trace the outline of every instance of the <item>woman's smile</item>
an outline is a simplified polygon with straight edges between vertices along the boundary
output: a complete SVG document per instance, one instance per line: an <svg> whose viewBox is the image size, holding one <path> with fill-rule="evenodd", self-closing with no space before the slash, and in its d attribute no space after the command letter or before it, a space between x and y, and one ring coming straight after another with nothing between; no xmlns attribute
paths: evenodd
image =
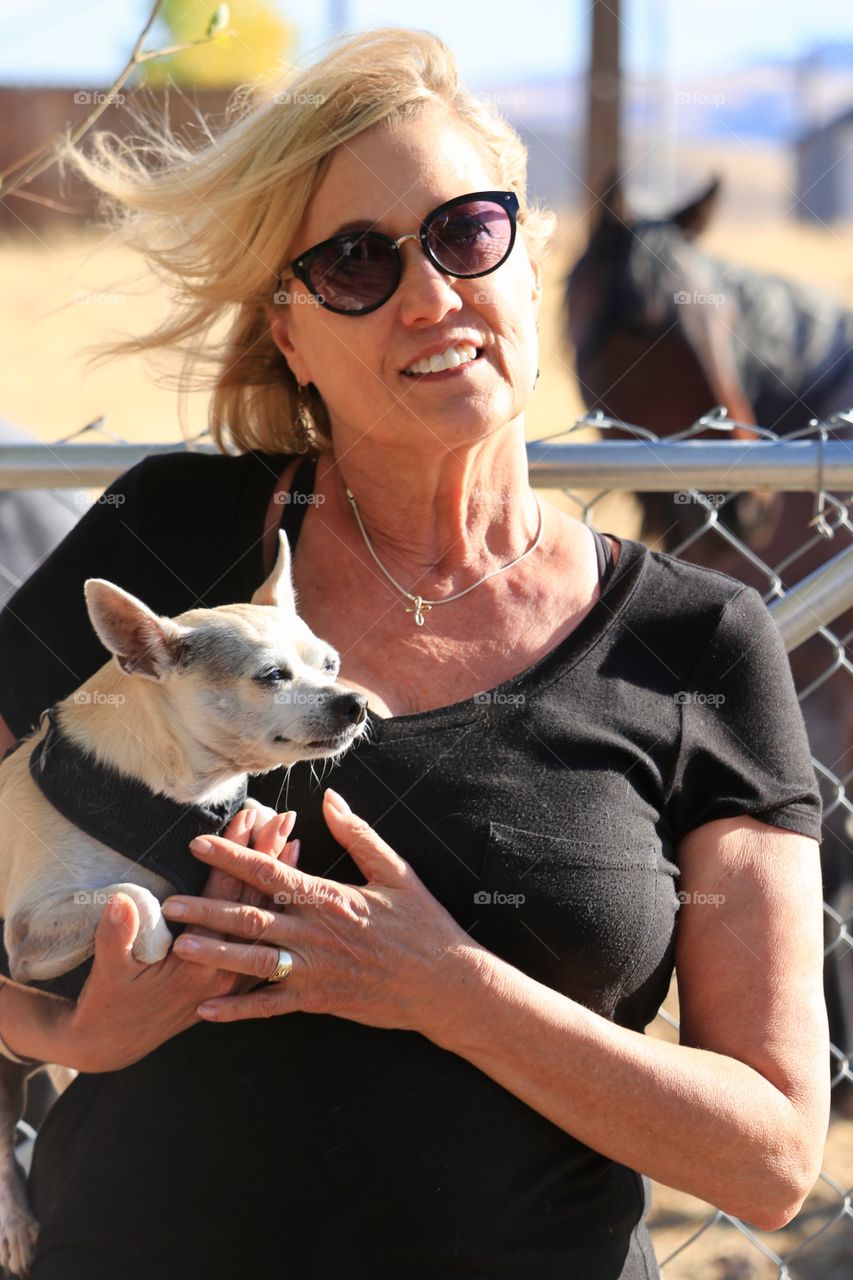
<svg viewBox="0 0 853 1280"><path fill-rule="evenodd" d="M402 371L403 376L411 380L422 381L443 381L455 375L470 374L483 355L483 347L476 347L470 343L460 343L440 353L421 357Z"/></svg>

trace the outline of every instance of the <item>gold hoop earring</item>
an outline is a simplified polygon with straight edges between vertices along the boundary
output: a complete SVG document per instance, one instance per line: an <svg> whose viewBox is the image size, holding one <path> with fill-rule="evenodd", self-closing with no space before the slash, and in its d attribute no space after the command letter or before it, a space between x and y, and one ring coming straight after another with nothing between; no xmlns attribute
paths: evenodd
<svg viewBox="0 0 853 1280"><path fill-rule="evenodd" d="M298 383L298 393L293 431L294 437L298 452L303 453L310 452L314 446L313 431L313 423L308 405L308 400L305 385Z"/></svg>

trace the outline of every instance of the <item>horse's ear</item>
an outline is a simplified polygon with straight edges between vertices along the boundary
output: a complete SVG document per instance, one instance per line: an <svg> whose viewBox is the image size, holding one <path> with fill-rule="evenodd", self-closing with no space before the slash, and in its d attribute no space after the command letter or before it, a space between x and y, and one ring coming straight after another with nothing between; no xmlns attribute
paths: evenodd
<svg viewBox="0 0 853 1280"><path fill-rule="evenodd" d="M669 216L669 220L679 226L687 239L695 239L703 233L709 224L714 211L721 186L721 179L715 176L703 193Z"/></svg>
<svg viewBox="0 0 853 1280"><path fill-rule="evenodd" d="M599 197L599 226L619 226L628 224L631 219L624 193L621 178L618 172L614 170L610 173L602 184Z"/></svg>

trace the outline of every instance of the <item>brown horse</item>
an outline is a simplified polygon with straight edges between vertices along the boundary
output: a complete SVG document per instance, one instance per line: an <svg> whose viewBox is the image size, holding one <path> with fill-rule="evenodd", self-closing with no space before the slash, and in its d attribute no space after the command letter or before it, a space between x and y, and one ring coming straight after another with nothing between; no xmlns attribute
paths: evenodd
<svg viewBox="0 0 853 1280"><path fill-rule="evenodd" d="M720 190L717 179L698 198L660 220L632 218L617 183L603 197L598 225L567 280L568 327L580 389L587 407L651 430L663 438L681 431L717 405L725 405L731 418L743 425L732 432L735 438L749 438L748 425L757 423L783 436L853 405L853 313L817 290L710 258L695 243L709 221ZM646 534L671 550L688 535L702 511L676 510L671 495L645 495ZM735 532L750 533L768 550L768 528L757 529L749 516L750 503L727 504L720 516ZM704 554L725 554L724 542L717 538ZM827 558L821 548L809 567ZM782 504L776 503L774 526L778 525ZM810 503L803 497L799 504L804 513ZM799 564L797 576L809 571Z"/></svg>
<svg viewBox="0 0 853 1280"><path fill-rule="evenodd" d="M819 291L704 255L696 242L711 216L720 187L716 179L699 197L662 219L633 218L617 182L605 192L597 225L567 280L568 329L581 393L588 408L669 438L721 404L739 425L731 434L748 440L754 423L784 436L853 406L853 313ZM809 493L710 495L711 511L684 492L639 494L644 514L643 537L683 557L724 571L767 593L771 579L752 565L745 551L754 552L789 588L852 541L842 524L828 541L809 527L816 501ZM853 677L842 668L803 699L803 710L815 756L842 780L853 765ZM823 854L827 898L848 922L853 913L853 853L848 809L842 804L827 817ZM841 945L828 966L827 989L834 1043L853 1053L853 958ZM836 666L837 648L818 635L796 650L790 663L801 692ZM714 518L741 541L743 552L709 528ZM836 636L846 637L853 626L853 611L832 623ZM837 423L829 438L851 440L851 427ZM824 802L835 800L834 788L824 785ZM838 928L829 924L828 937L835 938ZM607 435L631 436L617 429Z"/></svg>

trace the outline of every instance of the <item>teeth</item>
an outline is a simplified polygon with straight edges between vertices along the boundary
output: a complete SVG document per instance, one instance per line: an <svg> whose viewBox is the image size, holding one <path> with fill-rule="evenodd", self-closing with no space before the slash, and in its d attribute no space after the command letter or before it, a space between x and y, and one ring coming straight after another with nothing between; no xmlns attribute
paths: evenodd
<svg viewBox="0 0 853 1280"><path fill-rule="evenodd" d="M439 355L436 355L420 360L403 372L407 374L423 374L453 368L476 358L476 347L469 343L462 343Z"/></svg>

